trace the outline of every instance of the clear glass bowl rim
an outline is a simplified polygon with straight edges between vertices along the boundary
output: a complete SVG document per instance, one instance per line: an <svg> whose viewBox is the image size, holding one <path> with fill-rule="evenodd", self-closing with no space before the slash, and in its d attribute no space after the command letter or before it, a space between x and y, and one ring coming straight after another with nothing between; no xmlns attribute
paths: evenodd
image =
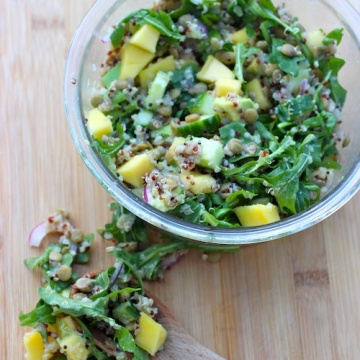
<svg viewBox="0 0 360 360"><path fill-rule="evenodd" d="M72 40L66 61L63 91L65 112L69 130L76 148L85 164L93 175L106 191L117 201L134 214L159 229L182 238L207 243L227 245L243 245L257 243L277 239L306 229L329 217L353 197L360 187L360 163L358 162L352 167L343 181L339 184L326 196L307 210L272 224L248 228L227 229L191 224L157 210L140 199L118 181L116 177L110 172L102 161L95 149L90 146L88 134L87 134L81 107L79 103L80 99L80 85L83 61L88 50L89 30L94 28L94 24L98 24L102 22L108 13L122 1L116 0L97 0L88 11L76 31ZM320 2L336 11L347 27L352 30L352 36L356 38L356 42L360 45L360 16L350 3L346 0L320 1ZM105 13L102 9L108 9Z"/></svg>

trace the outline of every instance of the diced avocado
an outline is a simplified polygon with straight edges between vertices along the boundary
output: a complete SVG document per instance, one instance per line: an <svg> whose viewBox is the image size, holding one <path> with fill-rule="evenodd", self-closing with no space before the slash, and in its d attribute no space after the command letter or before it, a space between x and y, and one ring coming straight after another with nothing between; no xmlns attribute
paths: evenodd
<svg viewBox="0 0 360 360"><path fill-rule="evenodd" d="M231 36L234 43L240 43L247 44L249 41L249 36L248 36L245 28L239 30L232 34L232 36Z"/></svg>
<svg viewBox="0 0 360 360"><path fill-rule="evenodd" d="M143 69L150 63L155 56L154 53L149 52L130 43L125 43L120 52L121 64L120 74L119 79L122 80L129 78L135 78L140 72Z"/></svg>
<svg viewBox="0 0 360 360"><path fill-rule="evenodd" d="M155 29L151 26L147 24L145 24L140 27L140 29L135 32L132 36L129 41L129 43L137 46L151 53L155 53L156 52L156 48L160 35L160 33Z"/></svg>
<svg viewBox="0 0 360 360"><path fill-rule="evenodd" d="M142 312L140 315L139 324L139 330L135 337L135 341L137 345L146 351L153 357L159 349L163 346L166 340L167 336L167 332L162 325L158 323L154 320L148 315Z"/></svg>
<svg viewBox="0 0 360 360"><path fill-rule="evenodd" d="M235 76L232 70L231 70L212 55L209 55L200 71L196 75L199 80L205 82L210 83L220 79L234 79Z"/></svg>
<svg viewBox="0 0 360 360"><path fill-rule="evenodd" d="M254 97L254 101L258 104L260 109L263 110L269 110L271 107L271 103L267 96L265 94L259 78L254 78L254 79L247 83L247 92L248 94L252 93Z"/></svg>
<svg viewBox="0 0 360 360"><path fill-rule="evenodd" d="M189 111L190 113L194 113L202 115L211 115L215 114L213 107L214 102L215 98L210 93L206 92L202 93L196 98L194 103L189 107Z"/></svg>
<svg viewBox="0 0 360 360"><path fill-rule="evenodd" d="M241 114L245 113L246 109L257 109L257 105L249 98L242 97L238 95L233 94L229 94L225 96L215 98L214 107L215 111L218 112L221 117L227 117L234 121L241 121Z"/></svg>
<svg viewBox="0 0 360 360"><path fill-rule="evenodd" d="M121 65L119 61L115 66L110 69L106 74L102 76L101 80L103 84L106 88L109 88L112 82L118 80L120 75L120 67Z"/></svg>
<svg viewBox="0 0 360 360"><path fill-rule="evenodd" d="M183 121L177 126L176 130L178 135L183 136L193 135L194 136L201 136L206 133L210 134L218 130L221 120L219 115L215 114L216 115L204 115L199 117L199 119L193 122L189 122Z"/></svg>
<svg viewBox="0 0 360 360"><path fill-rule="evenodd" d="M85 338L79 334L75 332L61 339L59 343L61 350L66 356L68 360L87 360L90 353Z"/></svg>
<svg viewBox="0 0 360 360"><path fill-rule="evenodd" d="M265 74L265 67L264 63L260 61L258 57L254 57L246 69L248 72L252 74L261 76Z"/></svg>
<svg viewBox="0 0 360 360"><path fill-rule="evenodd" d="M134 120L134 125L140 125L143 127L148 127L148 126L151 122L153 120L154 114L151 112L147 110L143 110L143 109L139 111L139 113L132 115L132 119Z"/></svg>
<svg viewBox="0 0 360 360"><path fill-rule="evenodd" d="M110 134L113 131L112 124L111 120L98 109L94 108L95 109L90 110L88 116L86 125L90 134L96 138L96 139L101 140L102 136Z"/></svg>
<svg viewBox="0 0 360 360"><path fill-rule="evenodd" d="M150 84L148 94L146 98L145 99L145 104L147 108L157 108L159 100L160 102L163 97L164 97L166 90L167 87L170 81L170 77L169 73L166 73L162 71L159 71L156 76L153 82Z"/></svg>
<svg viewBox="0 0 360 360"><path fill-rule="evenodd" d="M215 82L215 96L218 97L224 96L228 94L229 93L234 93L240 95L242 94L241 84L242 85L241 81L234 79L220 79Z"/></svg>
<svg viewBox="0 0 360 360"><path fill-rule="evenodd" d="M165 158L165 159L169 165L170 164L174 161L175 157L175 150L178 145L184 144L185 140L185 138L183 137L175 137L170 147L166 153Z"/></svg>
<svg viewBox="0 0 360 360"><path fill-rule="evenodd" d="M26 359L29 360L39 360L43 358L44 350L45 346L41 335L40 332L36 331L33 331L26 333L23 338L24 345L26 353Z"/></svg>
<svg viewBox="0 0 360 360"><path fill-rule="evenodd" d="M318 57L321 52L322 52L324 48L323 40L324 40L326 35L325 34L323 30L319 29L309 33L308 34L306 38L306 44L315 57Z"/></svg>
<svg viewBox="0 0 360 360"><path fill-rule="evenodd" d="M202 167L211 169L213 170L220 166L224 157L224 151L222 145L219 141L213 140L214 139L199 138L199 142L201 143L202 150L200 158L198 165ZM197 138L192 138L195 139Z"/></svg>
<svg viewBox="0 0 360 360"><path fill-rule="evenodd" d="M123 180L131 185L135 187L141 187L143 184L143 176L148 172L152 171L155 166L149 157L148 153L144 153L136 155L117 169L117 173L122 176Z"/></svg>
<svg viewBox="0 0 360 360"><path fill-rule="evenodd" d="M293 121L299 118L306 117L313 111L317 108L313 101L311 96L307 94L288 100L286 103L281 104L276 107L275 112L281 122Z"/></svg>
<svg viewBox="0 0 360 360"><path fill-rule="evenodd" d="M212 193L216 192L217 188L217 183L215 179L209 174L204 174L194 171L185 171L181 172L179 177L184 186L184 188L190 191L194 194L205 194Z"/></svg>
<svg viewBox="0 0 360 360"><path fill-rule="evenodd" d="M265 204L267 205L261 204L256 204L245 206L240 206L234 209L234 211L240 222L242 226L247 227L255 226L264 225L275 222L280 220L279 211L277 206L271 203Z"/></svg>
<svg viewBox="0 0 360 360"><path fill-rule="evenodd" d="M131 322L136 320L139 316L139 312L136 308L130 301L126 301L115 306L115 307L112 311L113 318L117 320L126 325L127 324Z"/></svg>
<svg viewBox="0 0 360 360"><path fill-rule="evenodd" d="M143 88L147 88L150 83L155 79L156 75L159 71L168 72L172 71L176 69L175 58L171 55L164 58L161 58L155 62L150 64L143 70L139 73L139 77L140 85Z"/></svg>

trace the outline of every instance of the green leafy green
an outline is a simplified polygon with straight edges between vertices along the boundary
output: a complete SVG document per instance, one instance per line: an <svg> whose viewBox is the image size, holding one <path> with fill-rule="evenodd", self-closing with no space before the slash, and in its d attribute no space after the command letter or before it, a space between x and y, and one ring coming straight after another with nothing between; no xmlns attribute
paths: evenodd
<svg viewBox="0 0 360 360"><path fill-rule="evenodd" d="M53 311L52 307L48 305L48 304L41 300L37 303L35 309L28 313L25 313L21 312L19 316L20 324L22 326L36 327L39 323L46 323L51 324L55 323L55 318L52 313Z"/></svg>

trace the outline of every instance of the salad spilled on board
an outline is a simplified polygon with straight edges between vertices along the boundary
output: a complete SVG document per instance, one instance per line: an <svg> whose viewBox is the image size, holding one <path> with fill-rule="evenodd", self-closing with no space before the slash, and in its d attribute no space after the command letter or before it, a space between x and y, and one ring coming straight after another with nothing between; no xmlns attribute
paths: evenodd
<svg viewBox="0 0 360 360"><path fill-rule="evenodd" d="M283 4L277 7L269 0L199 0L167 1L163 0L152 9L141 9L130 14L109 31L108 37L111 48L101 68L101 79L91 99L92 110L87 114L87 127L93 139L93 143L112 172L137 195L155 208L190 222L228 228L263 225L300 212L317 202L327 191L334 173L340 166L337 158L338 146L346 146L348 139L338 134L337 129L342 120L341 112L347 93L338 80L338 74L345 62L335 55L343 34L343 29L335 29L327 33L320 29L307 32L296 17L289 14Z"/></svg>
<svg viewBox="0 0 360 360"><path fill-rule="evenodd" d="M163 278L165 271L171 267L191 249L200 252L204 260L212 261L218 259L220 253L237 251L240 246L226 246L207 244L198 244L173 237L151 240L144 222L117 203L111 203L112 220L97 231L104 241L112 245L106 248L108 253L114 257L114 264L102 271L91 270L81 277L76 273L74 265L83 265L88 263L94 235L84 233L73 225L66 210L59 210L35 227L29 238L29 245L39 247L48 234L58 235L57 240L49 243L41 255L24 260L26 267L31 271L39 270L44 282L38 290L40 298L34 309L27 313L21 312L19 316L20 325L33 328L24 335L25 356L27 360L122 360L128 359L148 360L164 348L171 337L159 321L162 315L157 302L144 288L144 280L151 281Z"/></svg>

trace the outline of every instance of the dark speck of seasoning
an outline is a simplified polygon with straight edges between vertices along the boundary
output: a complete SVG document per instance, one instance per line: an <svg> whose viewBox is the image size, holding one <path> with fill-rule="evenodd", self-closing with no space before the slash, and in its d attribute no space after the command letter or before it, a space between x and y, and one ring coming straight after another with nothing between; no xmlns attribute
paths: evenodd
<svg viewBox="0 0 360 360"><path fill-rule="evenodd" d="M71 80L70 81L72 85L75 85L77 82L76 78L71 78Z"/></svg>

